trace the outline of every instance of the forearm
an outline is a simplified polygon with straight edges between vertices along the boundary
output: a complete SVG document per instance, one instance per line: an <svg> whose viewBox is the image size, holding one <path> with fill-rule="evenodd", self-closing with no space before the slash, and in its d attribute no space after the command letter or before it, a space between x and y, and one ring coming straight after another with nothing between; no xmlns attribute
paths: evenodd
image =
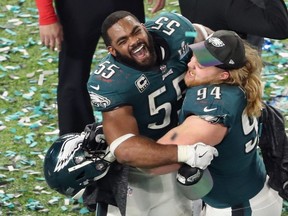
<svg viewBox="0 0 288 216"><path fill-rule="evenodd" d="M35 0L37 8L38 8L39 18L39 24L42 25L47 25L55 23L58 21L54 8L53 4L53 0Z"/></svg>
<svg viewBox="0 0 288 216"><path fill-rule="evenodd" d="M145 171L147 173L154 175L161 175L173 172L175 172L181 167L181 163L176 163L178 164L174 164L162 166L150 169L146 169L142 171Z"/></svg>
<svg viewBox="0 0 288 216"><path fill-rule="evenodd" d="M277 39L284 39L288 37L288 19L287 10L281 1L282 0L267 0L259 1L258 5L251 0L247 0L243 1L239 0L232 3L226 15L230 19L227 19L227 23L230 29L239 32L244 33Z"/></svg>
<svg viewBox="0 0 288 216"><path fill-rule="evenodd" d="M271 35L265 36L268 37L278 39L286 39L288 36L288 14L286 6L284 2L280 0L273 0L275 1L267 0L269 1L265 1L267 14L265 13L264 12L264 16L268 18L268 22L270 22L271 30L270 29Z"/></svg>
<svg viewBox="0 0 288 216"><path fill-rule="evenodd" d="M161 166L174 164L178 162L177 151L177 145L168 145L170 146L161 145L150 139L139 135L130 138L124 142L116 148L114 153L116 157L118 162L139 168L146 169L156 168Z"/></svg>

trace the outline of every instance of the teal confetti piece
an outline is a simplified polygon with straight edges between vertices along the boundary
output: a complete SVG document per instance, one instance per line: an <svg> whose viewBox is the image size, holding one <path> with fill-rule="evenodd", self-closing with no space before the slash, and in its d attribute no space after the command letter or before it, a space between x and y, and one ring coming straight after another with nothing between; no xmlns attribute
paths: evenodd
<svg viewBox="0 0 288 216"><path fill-rule="evenodd" d="M44 64L43 62L39 62L38 60L37 64L41 66L45 65Z"/></svg>
<svg viewBox="0 0 288 216"><path fill-rule="evenodd" d="M32 100L32 96L28 94L23 94L23 96L22 97L28 100Z"/></svg>
<svg viewBox="0 0 288 216"><path fill-rule="evenodd" d="M17 35L16 32L13 31L9 29L5 29L6 32L14 36Z"/></svg>
<svg viewBox="0 0 288 216"><path fill-rule="evenodd" d="M31 144L33 141L34 140L30 138L26 138L25 141L26 144Z"/></svg>
<svg viewBox="0 0 288 216"><path fill-rule="evenodd" d="M6 77L7 74L5 73L1 73L0 76L0 78L2 78ZM0 66L0 71L1 69L1 64Z"/></svg>
<svg viewBox="0 0 288 216"><path fill-rule="evenodd" d="M27 10L33 12L34 13L38 13L38 9L34 8L26 8Z"/></svg>
<svg viewBox="0 0 288 216"><path fill-rule="evenodd" d="M46 181L45 178L41 177L37 177L36 179L35 177L35 180L40 181Z"/></svg>
<svg viewBox="0 0 288 216"><path fill-rule="evenodd" d="M0 180L2 178L6 178L6 175L2 174L0 174ZM0 192L0 197L1 195L1 190Z"/></svg>
<svg viewBox="0 0 288 216"><path fill-rule="evenodd" d="M17 141L22 139L24 137L22 136L16 135L15 137L14 135L14 140L18 140Z"/></svg>
<svg viewBox="0 0 288 216"><path fill-rule="evenodd" d="M32 124L28 127L31 129L36 129L42 126L40 125L42 124L36 123Z"/></svg>
<svg viewBox="0 0 288 216"><path fill-rule="evenodd" d="M10 131L11 133L15 134L17 131L17 129L15 128L11 128Z"/></svg>
<svg viewBox="0 0 288 216"><path fill-rule="evenodd" d="M194 39L197 35L197 32L188 31L186 32L185 33L185 37L194 37Z"/></svg>
<svg viewBox="0 0 288 216"><path fill-rule="evenodd" d="M83 208L81 208L79 212L81 214L85 214L89 213L89 210L85 207Z"/></svg>
<svg viewBox="0 0 288 216"><path fill-rule="evenodd" d="M52 97L48 94L41 94L41 98L44 99L50 99Z"/></svg>
<svg viewBox="0 0 288 216"><path fill-rule="evenodd" d="M29 147L31 148L35 147L38 143L36 142L34 142L30 144Z"/></svg>
<svg viewBox="0 0 288 216"><path fill-rule="evenodd" d="M20 8L21 10L20 6L14 6L8 5L6 6L7 10L14 12L19 12Z"/></svg>
<svg viewBox="0 0 288 216"><path fill-rule="evenodd" d="M32 155L40 155L41 153L42 152L37 152L39 151L35 152L33 151L29 153Z"/></svg>
<svg viewBox="0 0 288 216"><path fill-rule="evenodd" d="M28 177L28 175L27 174L23 174L21 178L23 179L27 179Z"/></svg>
<svg viewBox="0 0 288 216"><path fill-rule="evenodd" d="M0 66L0 70L6 72L8 70L6 68L1 65Z"/></svg>
<svg viewBox="0 0 288 216"><path fill-rule="evenodd" d="M14 157L16 154L16 152L10 151L6 151L4 155L7 157Z"/></svg>
<svg viewBox="0 0 288 216"><path fill-rule="evenodd" d="M0 43L0 44L4 45L9 46L15 43L15 41L5 38L0 38L0 41L3 41L3 43Z"/></svg>
<svg viewBox="0 0 288 216"><path fill-rule="evenodd" d="M68 210L69 209L65 206L61 206L61 210L64 212Z"/></svg>

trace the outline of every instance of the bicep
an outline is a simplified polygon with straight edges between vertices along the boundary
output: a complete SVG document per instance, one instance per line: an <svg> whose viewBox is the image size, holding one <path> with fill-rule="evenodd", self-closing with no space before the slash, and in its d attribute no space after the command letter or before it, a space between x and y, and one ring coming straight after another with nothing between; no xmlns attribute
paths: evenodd
<svg viewBox="0 0 288 216"><path fill-rule="evenodd" d="M104 112L102 113L103 119L103 128L106 140L109 143L113 142L114 140L123 135L130 133L137 135L138 135L138 127L137 122L134 116L133 115L133 111L132 107L128 106L125 106L118 108L111 111Z"/></svg>
<svg viewBox="0 0 288 216"><path fill-rule="evenodd" d="M226 134L228 129L224 125L220 124L212 124L205 120L204 120L197 116L188 116L182 124L178 126L171 130L158 140L159 143L166 144L179 144L177 145L183 144L187 145L188 144L194 144L198 142L202 142L206 144L214 146L218 144L222 141Z"/></svg>

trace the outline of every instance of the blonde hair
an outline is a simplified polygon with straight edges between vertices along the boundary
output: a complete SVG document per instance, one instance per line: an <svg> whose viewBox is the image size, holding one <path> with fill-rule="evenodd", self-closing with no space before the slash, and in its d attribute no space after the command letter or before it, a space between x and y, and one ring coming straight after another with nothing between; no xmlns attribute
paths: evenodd
<svg viewBox="0 0 288 216"><path fill-rule="evenodd" d="M261 73L263 66L262 60L257 50L253 48L244 41L245 54L247 61L244 67L230 71L230 75L228 79L223 82L233 85L237 85L241 87L245 91L247 99L247 105L245 109L245 113L250 117L254 116L259 117L261 114L261 110L263 106L262 101L262 90Z"/></svg>

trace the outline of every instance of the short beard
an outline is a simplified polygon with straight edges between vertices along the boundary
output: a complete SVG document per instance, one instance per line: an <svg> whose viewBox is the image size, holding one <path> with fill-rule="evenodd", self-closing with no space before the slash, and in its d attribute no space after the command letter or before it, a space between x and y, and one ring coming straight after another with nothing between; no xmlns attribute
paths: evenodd
<svg viewBox="0 0 288 216"><path fill-rule="evenodd" d="M115 58L120 62L131 67L141 71L146 71L154 67L156 60L156 54L152 37L148 32L148 44L145 44L151 56L150 59L149 63L145 65L141 65L132 59L128 57L123 55L119 52L116 49L116 54Z"/></svg>
<svg viewBox="0 0 288 216"><path fill-rule="evenodd" d="M217 77L217 75L213 76L215 77L211 76L213 77L207 77L207 78L203 80L203 79L199 81L200 80L196 80L190 81L191 80L186 80L184 76L184 81L187 87L189 88L202 85L206 85L217 84L225 83L226 82L222 80L218 80Z"/></svg>

